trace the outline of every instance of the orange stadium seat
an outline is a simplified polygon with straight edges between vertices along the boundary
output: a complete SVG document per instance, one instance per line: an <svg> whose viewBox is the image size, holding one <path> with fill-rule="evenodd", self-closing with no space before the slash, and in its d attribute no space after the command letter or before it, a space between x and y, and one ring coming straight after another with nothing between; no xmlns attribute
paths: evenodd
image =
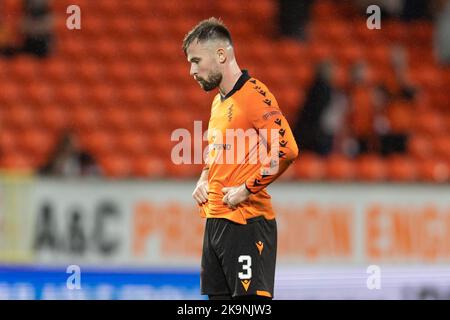
<svg viewBox="0 0 450 320"><path fill-rule="evenodd" d="M149 153L159 156L166 156L170 157L171 152L172 148L178 141L172 142L171 140L172 130L168 130L164 126L162 130L160 126L160 130L151 136L146 136L149 140Z"/></svg>
<svg viewBox="0 0 450 320"><path fill-rule="evenodd" d="M150 155L144 155L135 158L133 162L133 167L132 171L133 175L139 177L162 178L165 174L165 162L161 158Z"/></svg>
<svg viewBox="0 0 450 320"><path fill-rule="evenodd" d="M295 174L298 179L307 180L311 180L315 181L323 179L325 175L325 167L324 160L318 156L312 153L306 152L304 153L300 153L300 156L294 164Z"/></svg>
<svg viewBox="0 0 450 320"><path fill-rule="evenodd" d="M420 132L428 134L437 134L445 132L445 128L444 117L436 111L429 110L429 111L421 113L419 117L415 117L415 129Z"/></svg>
<svg viewBox="0 0 450 320"><path fill-rule="evenodd" d="M354 91L351 97L351 113L350 115L352 120L350 124L354 132L357 137L364 137L369 135L372 133L373 127L374 110L373 105L371 102L371 97L372 93L369 88L361 87L357 87Z"/></svg>
<svg viewBox="0 0 450 320"><path fill-rule="evenodd" d="M441 89L432 92L432 95L430 91L430 98L431 102L430 103L430 107L431 107L437 111L439 111L445 113L447 112L448 104L448 96L446 87Z"/></svg>
<svg viewBox="0 0 450 320"><path fill-rule="evenodd" d="M387 60L388 62L390 58L390 47L386 45L379 45L371 47L370 46L370 50L367 50L367 58L370 63L376 66L380 66L386 64ZM366 26L364 28L367 30Z"/></svg>
<svg viewBox="0 0 450 320"><path fill-rule="evenodd" d="M60 59L50 59L44 61L39 71L43 77L47 80L53 83L57 83L63 81L72 80L72 75L70 71L70 66L67 65L64 60Z"/></svg>
<svg viewBox="0 0 450 320"><path fill-rule="evenodd" d="M69 124L72 127L77 130L80 130L84 132L88 132L96 129L100 127L101 121L103 121L100 116L98 111L94 108L90 108L82 105L83 106L77 106L65 112L70 112L71 116L70 115L71 120Z"/></svg>
<svg viewBox="0 0 450 320"><path fill-rule="evenodd" d="M145 63L146 59L148 59L149 53L153 49L151 43L146 41L143 41L143 38L138 38L134 39L130 39L128 43L128 51L127 53L129 61L135 63Z"/></svg>
<svg viewBox="0 0 450 320"><path fill-rule="evenodd" d="M306 50L305 46L301 44L297 41L289 39L280 39L277 49L278 54L282 57L282 61L290 66L294 65L296 66L300 66L304 60L306 56Z"/></svg>
<svg viewBox="0 0 450 320"><path fill-rule="evenodd" d="M444 123L446 129L447 127L447 129L450 128L450 113L447 113L447 116L443 116L446 118L442 119Z"/></svg>
<svg viewBox="0 0 450 320"><path fill-rule="evenodd" d="M179 19L174 19L171 23L172 28L174 33L174 36L178 38L179 39L180 47L180 51L181 49L181 41L184 37L185 34L195 26L198 22L198 21L194 16L190 17L186 16L182 16L184 17ZM193 6L191 6L188 4L189 5L189 9L187 9L193 11ZM163 34L161 31L161 35Z"/></svg>
<svg viewBox="0 0 450 320"><path fill-rule="evenodd" d="M253 25L248 22L250 21L244 20L237 20L235 24L234 22L231 28L230 29L231 34L232 32L233 38L234 39L236 39L236 41L244 41L249 40L254 32ZM188 30L193 27L191 25L187 30Z"/></svg>
<svg viewBox="0 0 450 320"><path fill-rule="evenodd" d="M159 66L148 63L148 64L141 65L143 66L139 69L139 71L136 75L137 80L144 85L151 87L158 84L162 80L160 80L163 75L164 70L160 67Z"/></svg>
<svg viewBox="0 0 450 320"><path fill-rule="evenodd" d="M117 148L122 154L129 155L130 158L134 158L135 156L144 154L149 152L148 139L143 132L130 129L130 130L125 131L117 136L116 140L117 144Z"/></svg>
<svg viewBox="0 0 450 320"><path fill-rule="evenodd" d="M332 44L333 45L341 44L343 40L351 40L353 36L352 35L352 29L350 25L346 21L333 19L325 22L321 22L318 24L313 24L313 31L311 36L316 40Z"/></svg>
<svg viewBox="0 0 450 320"><path fill-rule="evenodd" d="M123 10L129 15L134 16L139 14L137 13L141 13L146 12L152 8L151 4L147 1L143 0L136 0L134 1L128 1L121 6L121 11Z"/></svg>
<svg viewBox="0 0 450 320"><path fill-rule="evenodd" d="M0 154L8 154L14 152L18 147L18 140L20 136L20 131L18 131L14 129L2 127L0 131Z"/></svg>
<svg viewBox="0 0 450 320"><path fill-rule="evenodd" d="M420 162L418 165L419 176L422 181L440 183L445 182L449 182L449 170L448 163L442 160L430 158Z"/></svg>
<svg viewBox="0 0 450 320"><path fill-rule="evenodd" d="M408 37L408 27L402 24L401 22L392 20L390 21L386 21L383 25L382 29L380 29L383 34L387 39L387 40L392 42L393 43L404 43L405 41Z"/></svg>
<svg viewBox="0 0 450 320"><path fill-rule="evenodd" d="M156 42L157 41L162 39L166 37L165 36L166 24L160 19L143 19L143 20L140 25L138 32L142 35L142 39L151 39ZM149 54L151 54L153 50L149 50Z"/></svg>
<svg viewBox="0 0 450 320"><path fill-rule="evenodd" d="M353 32L354 38L355 41L366 46L366 48L370 48L370 50L366 50L366 52L369 56L372 50L380 52L376 49L384 50L388 50L388 46L386 46L384 38L380 32L376 32L379 30L372 30L367 28L366 20L361 16L352 18L351 24L352 23L351 27ZM381 62L385 64L387 60L382 59Z"/></svg>
<svg viewBox="0 0 450 320"><path fill-rule="evenodd" d="M190 85L194 84L194 79L190 75L189 64L185 61L183 60L178 63L173 65L173 69L170 75L170 76L172 80L177 86L182 87L187 89L191 86Z"/></svg>
<svg viewBox="0 0 450 320"><path fill-rule="evenodd" d="M203 164L181 164L177 165L171 162L172 161L167 161L166 163L167 173L172 177L187 179L187 178L191 179L199 176L199 174L204 166Z"/></svg>
<svg viewBox="0 0 450 320"><path fill-rule="evenodd" d="M108 1L104 2L100 1L93 3L89 4L89 7L90 5L92 9L95 9L95 11L103 13L106 16L112 17L117 16L121 12L121 8L122 8L120 3L112 1Z"/></svg>
<svg viewBox="0 0 450 320"><path fill-rule="evenodd" d="M378 182L382 181L386 178L387 174L387 169L385 163L379 156L373 155L366 155L358 158L356 162L356 177L360 180L365 181Z"/></svg>
<svg viewBox="0 0 450 320"><path fill-rule="evenodd" d="M125 155L119 154L107 154L98 159L101 165L104 173L106 177L113 178L126 178L130 176L132 172L132 168L131 159Z"/></svg>
<svg viewBox="0 0 450 320"><path fill-rule="evenodd" d="M387 117L389 121L390 129L393 133L404 133L409 131L413 123L413 110L412 106L408 103L403 103L393 103L387 107Z"/></svg>
<svg viewBox="0 0 450 320"><path fill-rule="evenodd" d="M102 36L105 34L105 30L107 27L107 23L103 18L102 20L99 16L95 15L88 14L88 15L82 17L82 27L83 37L84 37L90 41L96 41Z"/></svg>
<svg viewBox="0 0 450 320"><path fill-rule="evenodd" d="M363 47L357 42L353 41L354 42L346 41L342 43L339 45L343 47L338 51L336 55L338 60L342 63L347 67L356 62L365 59L365 51Z"/></svg>
<svg viewBox="0 0 450 320"><path fill-rule="evenodd" d="M310 84L313 79L314 73L313 67L311 65L305 64L301 64L303 65L296 66L296 68L290 71L293 78L294 83L298 86L298 90L305 89Z"/></svg>
<svg viewBox="0 0 450 320"><path fill-rule="evenodd" d="M89 42L90 43L84 43L84 46L88 48L85 49L92 52L95 54L95 58L109 64L116 60L122 56L122 51L124 50L123 45L117 38L112 38L115 36L109 33L107 38L100 38L93 43ZM84 56L91 56L86 53Z"/></svg>
<svg viewBox="0 0 450 320"><path fill-rule="evenodd" d="M4 127L6 122L7 122L7 120L5 116L6 112L4 109L0 108L0 128L3 128Z"/></svg>
<svg viewBox="0 0 450 320"><path fill-rule="evenodd" d="M114 87L105 83L97 83L91 86L89 90L86 90L86 97L90 104L98 108L102 108L106 106L111 106L117 102L117 93Z"/></svg>
<svg viewBox="0 0 450 320"><path fill-rule="evenodd" d="M233 17L237 20L242 17L246 14L243 12L242 3L238 1L219 1L214 4L215 6L216 11L219 12L225 16L229 17Z"/></svg>
<svg viewBox="0 0 450 320"><path fill-rule="evenodd" d="M59 104L67 108L71 106L79 104L84 102L84 96L88 91L84 90L82 85L78 83L72 82L66 82L68 83L63 83L58 86L58 90L54 92L54 102Z"/></svg>
<svg viewBox="0 0 450 320"><path fill-rule="evenodd" d="M80 36L71 35L73 37L69 40L71 41L66 41L58 47L59 53L66 59L70 61L76 61L81 60L82 57L86 57L92 55L84 42L84 41L81 40ZM96 43L98 42L97 40Z"/></svg>
<svg viewBox="0 0 450 320"><path fill-rule="evenodd" d="M332 1L327 0L329 1L319 1L314 3L311 10L311 16L313 20L325 21L330 20L328 19L336 14L336 8Z"/></svg>
<svg viewBox="0 0 450 320"><path fill-rule="evenodd" d="M25 56L16 57L10 61L10 71L18 81L23 82L28 82L33 80L37 78L37 65L36 61L29 57Z"/></svg>
<svg viewBox="0 0 450 320"><path fill-rule="evenodd" d="M287 86L280 91L276 96L277 100L279 104L280 108L286 117L290 119L287 119L291 121L302 101L303 95L300 89L298 88ZM291 124L294 125L294 123Z"/></svg>
<svg viewBox="0 0 450 320"><path fill-rule="evenodd" d="M195 118L192 114L191 112L184 110L180 108L181 109L176 109L169 112L168 116L169 124L168 124L171 129L182 128L192 128L194 123Z"/></svg>
<svg viewBox="0 0 450 320"><path fill-rule="evenodd" d="M407 31L411 35L406 40L416 45L424 45L422 46L430 45L433 39L433 27L431 23L423 21L411 21L408 25Z"/></svg>
<svg viewBox="0 0 450 320"><path fill-rule="evenodd" d="M55 142L55 137L49 131L45 129L41 129L36 127L37 128L29 128L23 132L19 140L19 148L31 155L34 155L34 157L38 162L38 164L43 165L42 161L46 158L54 146Z"/></svg>
<svg viewBox="0 0 450 320"><path fill-rule="evenodd" d="M67 126L68 122L68 115L66 111L62 108L57 105L48 105L41 108L38 115L38 120L41 125L54 133L60 132Z"/></svg>
<svg viewBox="0 0 450 320"><path fill-rule="evenodd" d="M18 151L14 151L3 155L0 158L0 167L10 170L18 170L20 171L31 172L37 165L32 157L29 155L23 152Z"/></svg>
<svg viewBox="0 0 450 320"><path fill-rule="evenodd" d="M125 15L119 15L112 17L112 18L109 22L109 29L111 33L112 36L117 39L125 39L132 36L137 28L135 19L131 19Z"/></svg>
<svg viewBox="0 0 450 320"><path fill-rule="evenodd" d="M348 181L352 180L355 176L355 172L354 163L349 159L343 156L339 155L332 155L328 157L325 167L326 167L326 177L331 180L342 181Z"/></svg>
<svg viewBox="0 0 450 320"><path fill-rule="evenodd" d="M4 116L7 121L7 125L11 127L18 128L16 129L22 130L35 124L36 122L36 114L35 110L31 106L23 105L12 105L5 110Z"/></svg>
<svg viewBox="0 0 450 320"><path fill-rule="evenodd" d="M423 64L421 64L416 67L411 68L410 73L413 82L418 84L422 87L428 90L435 88L441 88L444 80L440 71L432 66Z"/></svg>
<svg viewBox="0 0 450 320"><path fill-rule="evenodd" d="M326 59L330 59L333 55L333 48L329 43L317 41L315 41L310 43L308 52L309 54L309 59L315 64Z"/></svg>
<svg viewBox="0 0 450 320"><path fill-rule="evenodd" d="M158 131L161 125L165 124L165 118L161 111L157 109L152 109L150 106L146 108L140 108L135 111L130 115L133 126L139 130L144 131L148 134L154 133Z"/></svg>
<svg viewBox="0 0 450 320"><path fill-rule="evenodd" d="M434 154L433 151L433 147L432 142L430 136L424 135L415 134L408 139L408 149L409 153L417 159L419 160L428 158Z"/></svg>
<svg viewBox="0 0 450 320"><path fill-rule="evenodd" d="M22 100L21 87L18 82L12 81L7 81L9 82L2 83L2 90L0 90L0 101L3 105L7 105L16 104L20 102Z"/></svg>
<svg viewBox="0 0 450 320"><path fill-rule="evenodd" d="M441 157L444 159L450 160L450 134L445 134L447 135L438 136L434 137L432 142L436 155Z"/></svg>
<svg viewBox="0 0 450 320"><path fill-rule="evenodd" d="M150 100L150 96L148 93L148 89L135 82L130 82L118 88L117 97L118 95L118 100L124 107L122 108L135 108L144 106L148 105Z"/></svg>
<svg viewBox="0 0 450 320"><path fill-rule="evenodd" d="M95 155L102 156L106 154L110 154L115 149L116 141L114 138L114 134L106 130L99 129L92 132L84 133L80 136L80 144L84 147L90 152Z"/></svg>
<svg viewBox="0 0 450 320"><path fill-rule="evenodd" d="M102 118L106 127L111 130L118 131L124 130L131 127L133 125L130 121L130 113L127 108L119 106L108 108L102 112Z"/></svg>
<svg viewBox="0 0 450 320"><path fill-rule="evenodd" d="M49 104L54 98L54 91L50 85L44 82L39 82L35 81L37 82L32 82L25 85L26 89L24 92L24 100L29 104L37 106L43 106Z"/></svg>
<svg viewBox="0 0 450 320"><path fill-rule="evenodd" d="M137 71L135 65L126 60L119 60L110 64L106 70L105 68L105 74L108 81L112 81L114 85L119 85L128 83L134 80L135 74Z"/></svg>
<svg viewBox="0 0 450 320"><path fill-rule="evenodd" d="M286 170L278 179L280 180L278 181L285 181L283 182L289 181L293 181L296 177L296 171L293 165L290 165Z"/></svg>
<svg viewBox="0 0 450 320"><path fill-rule="evenodd" d="M409 157L405 156L399 156L392 156L387 160L388 174L388 179L392 181L405 182L411 182L416 180L418 175L417 170L416 162Z"/></svg>
<svg viewBox="0 0 450 320"><path fill-rule="evenodd" d="M247 15L248 20L253 18L256 22L256 24L261 31L262 32L266 32L267 36L271 37L274 30L275 24L273 23L266 23L269 21L276 21L277 17L277 5L275 1L269 0L260 0L257 5L251 2L244 2L244 6L247 6L243 13ZM242 2L238 1L242 6Z"/></svg>
<svg viewBox="0 0 450 320"><path fill-rule="evenodd" d="M177 63L180 61L185 61L186 58L181 48L181 38L179 42L164 40L158 42L158 46L155 47L155 51L159 54L159 58L158 60L159 62L170 63Z"/></svg>
<svg viewBox="0 0 450 320"><path fill-rule="evenodd" d="M88 84L101 82L99 81L106 79L105 72L105 67L100 63L91 59L81 62L73 71L72 76L75 76L79 82Z"/></svg>

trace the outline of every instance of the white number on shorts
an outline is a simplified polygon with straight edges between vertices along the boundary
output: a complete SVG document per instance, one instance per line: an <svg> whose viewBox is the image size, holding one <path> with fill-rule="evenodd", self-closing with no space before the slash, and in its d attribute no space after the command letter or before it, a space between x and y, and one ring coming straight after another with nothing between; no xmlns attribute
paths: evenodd
<svg viewBox="0 0 450 320"><path fill-rule="evenodd" d="M239 272L238 277L240 278L238 279L244 280L251 279L252 275L252 272L251 267L252 263L251 256L247 255L241 255L240 257L239 255L238 262L240 263L244 263L242 267L244 272Z"/></svg>

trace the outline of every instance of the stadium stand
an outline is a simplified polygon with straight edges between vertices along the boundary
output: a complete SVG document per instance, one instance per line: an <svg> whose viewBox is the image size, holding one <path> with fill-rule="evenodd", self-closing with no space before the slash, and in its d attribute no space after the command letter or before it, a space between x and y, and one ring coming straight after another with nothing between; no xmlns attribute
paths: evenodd
<svg viewBox="0 0 450 320"><path fill-rule="evenodd" d="M221 17L233 33L239 64L270 87L291 124L297 117L299 104L312 80L314 64L325 58L332 58L338 68L346 68L356 60L365 59L374 79L392 79L388 66L390 45L400 44L407 49L410 61L409 80L421 90L418 97L406 106L398 105L387 114L392 129L408 133L407 153L385 156L371 152L352 158L339 154L322 157L310 152L302 152L300 143L300 159L292 166L288 179L315 181L327 180L348 181L449 182L450 160L450 112L448 96L450 89L450 69L440 66L432 54L432 23L424 21L406 23L394 20L386 22L381 30L367 30L364 16L342 3L334 1L319 1L314 4L308 29L309 37L304 43L276 36L276 1L260 0L256 6L237 0L206 2L164 0L100 1L78 0L77 4L82 8L82 30L68 30L65 26L68 0L53 1L53 9L56 14L56 47L54 52L44 60L22 55L0 59L2 86L0 92L0 167L10 169L35 169L45 163L62 132L69 129L76 133L83 148L89 151L101 165L105 175L114 178L138 177L143 178L193 178L198 176L200 165L173 165L170 155L174 143L170 138L172 130L183 127L193 132L193 120L201 120L205 131L213 94L205 94L189 76L189 66L180 47L185 33L200 20L213 15ZM361 112L356 114L353 125L363 124L369 113ZM349 82L345 75L336 73L337 85ZM14 6L17 1L5 1L5 7ZM14 14L20 14L20 10L12 8Z"/></svg>

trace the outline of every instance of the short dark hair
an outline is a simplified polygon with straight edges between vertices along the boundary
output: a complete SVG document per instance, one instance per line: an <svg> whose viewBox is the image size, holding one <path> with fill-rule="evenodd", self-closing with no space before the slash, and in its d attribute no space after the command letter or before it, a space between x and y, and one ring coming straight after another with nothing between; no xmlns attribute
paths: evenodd
<svg viewBox="0 0 450 320"><path fill-rule="evenodd" d="M187 49L191 43L196 40L200 42L219 39L228 41L232 46L232 41L230 32L226 27L221 20L213 17L202 21L195 26L192 30L187 33L183 41L182 49L187 56Z"/></svg>

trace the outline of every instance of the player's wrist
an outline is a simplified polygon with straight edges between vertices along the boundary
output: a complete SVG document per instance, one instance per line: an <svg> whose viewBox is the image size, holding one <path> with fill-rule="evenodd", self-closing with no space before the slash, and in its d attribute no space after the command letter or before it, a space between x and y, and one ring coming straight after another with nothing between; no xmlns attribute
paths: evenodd
<svg viewBox="0 0 450 320"><path fill-rule="evenodd" d="M199 180L196 185L197 186L198 186L202 185L206 183L207 185L208 181L206 180Z"/></svg>
<svg viewBox="0 0 450 320"><path fill-rule="evenodd" d="M248 197L249 196L252 194L248 188L245 182L241 185L241 189L242 188L244 194Z"/></svg>

